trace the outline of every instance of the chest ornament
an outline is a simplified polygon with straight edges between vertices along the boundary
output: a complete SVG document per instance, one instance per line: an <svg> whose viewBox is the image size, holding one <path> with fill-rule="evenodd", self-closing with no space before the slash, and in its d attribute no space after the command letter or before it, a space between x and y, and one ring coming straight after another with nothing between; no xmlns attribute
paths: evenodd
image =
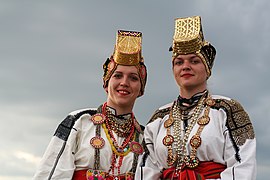
<svg viewBox="0 0 270 180"><path fill-rule="evenodd" d="M183 112L175 100L174 104L171 108L169 117L164 123L164 127L166 128L167 134L163 139L163 143L168 149L168 153L167 162L168 166L175 166L177 170L181 170L183 167L194 168L199 165L200 161L196 155L198 149L202 143L201 134L204 128L210 121L209 112L211 106L215 105L215 101L208 95L204 94L201 98L196 106L191 110L189 112L185 111ZM191 132L194 128L197 123L198 128L195 134L191 138L190 136ZM188 124L186 128L184 128L184 121L188 121ZM190 146L190 153L187 152L187 147Z"/></svg>
<svg viewBox="0 0 270 180"><path fill-rule="evenodd" d="M91 118L92 121L95 125L104 123L104 122L106 118L103 114L99 113L96 114L91 117Z"/></svg>
<svg viewBox="0 0 270 180"><path fill-rule="evenodd" d="M130 151L134 153L134 154L131 172L136 172L132 169L136 169L138 159L138 155L143 153L143 148L139 141L140 131L139 133L140 128L139 124L132 113L125 116L119 116L114 115L110 108L109 108L105 102L99 109L98 113L92 115L90 119L96 127L96 135L90 139L90 145L95 148L95 158L93 171L89 172L89 177L97 177L99 174L103 177L100 173L94 174L100 171L103 172L103 170L100 170L100 150L105 146L110 146L112 150L111 162L110 169L106 173L113 176L117 177L118 174L120 174L120 169L123 163L124 157L128 155ZM110 144L105 144L105 140L101 136L101 132L102 128L104 130L106 137ZM122 143L117 142L118 137L124 138Z"/></svg>
<svg viewBox="0 0 270 180"><path fill-rule="evenodd" d="M105 142L103 138L99 136L94 136L96 137L91 138L90 143L95 149L101 149L105 144Z"/></svg>
<svg viewBox="0 0 270 180"><path fill-rule="evenodd" d="M142 154L144 152L143 148L141 144L135 141L130 142L129 144L131 151L137 154Z"/></svg>

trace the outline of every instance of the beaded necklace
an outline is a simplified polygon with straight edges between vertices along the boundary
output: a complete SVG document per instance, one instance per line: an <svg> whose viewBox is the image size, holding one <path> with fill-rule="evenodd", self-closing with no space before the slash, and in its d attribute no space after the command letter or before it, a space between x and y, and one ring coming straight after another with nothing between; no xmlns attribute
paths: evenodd
<svg viewBox="0 0 270 180"><path fill-rule="evenodd" d="M118 170L118 174L120 174L120 168L121 168L124 156L126 156L130 151L129 143L132 141L134 141L135 135L134 130L135 132L134 119L134 115L132 112L131 117L132 123L130 132L121 145L118 144L115 138L113 133L113 129L109 122L112 121L114 121L112 114L108 107L105 105L103 108L104 115L106 116L105 123L102 124L102 126L109 141L113 152L111 162L111 166L109 170L109 174L111 171L114 176L114 169L116 169ZM119 158L118 162L118 166L116 163L117 158Z"/></svg>
<svg viewBox="0 0 270 180"><path fill-rule="evenodd" d="M97 109L97 114L93 115L90 119L96 126L96 136L90 139L90 143L95 149L95 156L94 169L99 171L100 163L100 150L105 146L105 140L101 136L101 126L104 130L104 131L112 149L111 165L109 171L105 174L112 174L116 179L118 175L115 175L114 169L117 169L119 175L120 174L120 170L124 158L131 150L134 154L131 170L125 174L132 174L135 172L138 160L138 156L143 153L143 149L139 141L139 137L142 132L139 124L133 114L133 113L129 116L131 117L122 121L131 121L131 123L129 122L130 126L128 130L124 130L119 133L124 132L124 133L128 132L128 135L124 136L125 139L121 145L118 144L113 133L115 124L126 124L126 122L122 123L120 121L122 120L118 119L116 120L120 122L110 123L110 121L115 121L117 117L113 115L111 109L107 107L107 103L105 103ZM118 163L116 162L118 157ZM115 132L117 136L119 135Z"/></svg>
<svg viewBox="0 0 270 180"><path fill-rule="evenodd" d="M203 129L210 121L209 115L210 107L214 105L215 101L208 95L208 98L205 97L207 93L205 93L201 98L196 106L193 111L191 115L188 116L190 122L185 132L183 129L181 120L186 120L186 114L183 114L177 102L174 102L170 112L169 118L165 121L164 126L167 130L167 134L163 140L163 144L167 146L168 150L168 154L167 161L168 166L175 166L177 170L181 170L182 166L187 166L190 168L196 168L199 164L199 160L196 156L197 149L201 144L201 140L200 136ZM199 127L195 135L190 139L191 151L190 155L187 154L186 146L191 132L197 121ZM203 116L199 118L199 116L202 112L205 105L206 107ZM173 143L175 147L175 152L173 152ZM173 135L171 135L171 127L173 130Z"/></svg>
<svg viewBox="0 0 270 180"><path fill-rule="evenodd" d="M185 132L183 136L182 130L183 129L182 125L182 121L178 120L180 119L182 120L183 118L181 117L182 115L180 111L179 112L179 108L177 105L173 107L173 112L172 114L174 120L175 118L175 121L173 125L173 136L175 140L176 148L176 154L177 158L176 167L178 169L180 169L183 163L183 160L184 158L187 154L186 149L186 145L190 134L194 126L195 125L199 115L201 114L203 107L203 102L205 98L203 96L195 108L190 118L190 123L187 128ZM179 128L181 130L180 133L178 132Z"/></svg>
<svg viewBox="0 0 270 180"><path fill-rule="evenodd" d="M128 119L124 119L124 117L120 118L114 115L111 111L112 110L107 110L107 113L108 121L106 121L106 127L107 125L108 129L112 129L117 135L117 136L122 137L127 137L134 129L134 125L133 127L134 121L134 116L132 112L132 114L124 115L129 118Z"/></svg>

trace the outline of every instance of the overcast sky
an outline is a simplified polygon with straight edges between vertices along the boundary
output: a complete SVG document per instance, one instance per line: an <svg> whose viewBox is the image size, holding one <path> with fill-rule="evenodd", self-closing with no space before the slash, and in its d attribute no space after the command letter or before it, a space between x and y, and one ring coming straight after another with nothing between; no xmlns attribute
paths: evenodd
<svg viewBox="0 0 270 180"><path fill-rule="evenodd" d="M106 95L102 87L102 65L107 57L112 55L117 29L142 31L143 35L143 54L148 70L148 80L145 95L137 100L134 111L138 120L145 125L149 118L156 109L162 105L172 101L177 97L179 92L171 72L171 54L168 49L172 42L175 18L198 15L202 17L203 28L205 39L211 42L217 50L217 54L211 78L208 82L208 87L212 94L220 94L238 100L249 114L255 129L257 141L258 180L264 180L270 178L270 145L269 141L270 97L269 69L270 65L269 55L270 47L270 0L264 0L174 0L138 0L134 1L122 0L73 0L0 0L0 143L0 180L28 180L33 176L35 169L59 123L73 110L89 107L97 107L106 100Z"/></svg>

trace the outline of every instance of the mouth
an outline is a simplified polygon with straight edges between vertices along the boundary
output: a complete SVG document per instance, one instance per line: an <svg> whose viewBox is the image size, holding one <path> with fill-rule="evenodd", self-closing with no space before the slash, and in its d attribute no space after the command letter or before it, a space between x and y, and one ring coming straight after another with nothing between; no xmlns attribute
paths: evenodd
<svg viewBox="0 0 270 180"><path fill-rule="evenodd" d="M122 95L126 95L130 94L130 92L126 90L117 90L118 93Z"/></svg>
<svg viewBox="0 0 270 180"><path fill-rule="evenodd" d="M182 75L181 76L181 77L186 78L192 77L194 75L192 74L184 74Z"/></svg>

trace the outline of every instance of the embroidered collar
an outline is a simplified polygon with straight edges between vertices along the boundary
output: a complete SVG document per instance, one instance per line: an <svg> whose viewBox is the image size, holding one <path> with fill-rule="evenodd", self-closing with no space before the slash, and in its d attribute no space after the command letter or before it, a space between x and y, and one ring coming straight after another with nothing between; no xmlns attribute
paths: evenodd
<svg viewBox="0 0 270 180"><path fill-rule="evenodd" d="M181 108L188 109L193 107L197 105L198 103L198 102L203 95L207 95L208 94L208 90L203 90L205 91L197 93L194 95L189 99L184 98L179 95L177 100L178 104L180 107Z"/></svg>
<svg viewBox="0 0 270 180"><path fill-rule="evenodd" d="M121 115L117 115L116 109L113 108L109 106L107 106L109 111L110 111L115 118L123 120L128 120L132 117L132 113L123 114Z"/></svg>

